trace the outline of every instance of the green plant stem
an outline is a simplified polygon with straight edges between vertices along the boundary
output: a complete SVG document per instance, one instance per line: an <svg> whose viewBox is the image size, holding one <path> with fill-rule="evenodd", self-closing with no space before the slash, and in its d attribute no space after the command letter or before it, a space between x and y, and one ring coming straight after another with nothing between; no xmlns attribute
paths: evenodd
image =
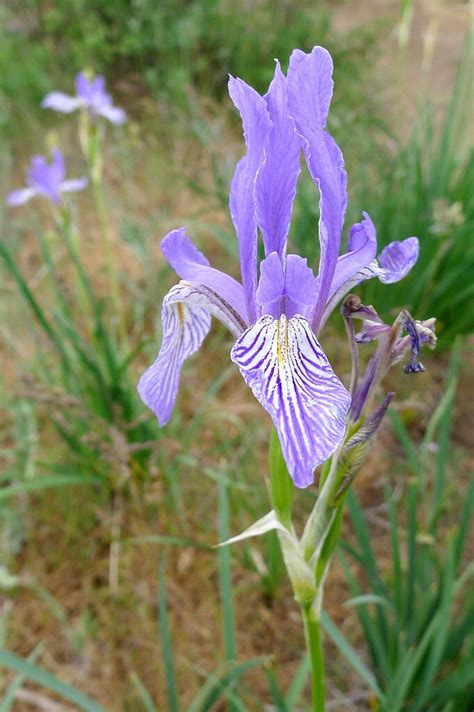
<svg viewBox="0 0 474 712"><path fill-rule="evenodd" d="M325 708L326 691L325 680L325 667L319 614L315 610L315 605L301 608L305 632L306 644L311 665L311 677L312 699L311 708L312 712L324 712Z"/></svg>
<svg viewBox="0 0 474 712"><path fill-rule="evenodd" d="M111 298L117 319L119 337L123 347L127 347L128 342L123 305L120 294L120 288L118 276L118 267L110 227L103 187L103 157L102 153L103 133L103 127L97 122L91 121L87 112L83 112L80 119L79 128L79 138L83 153L88 164L92 191L96 213L98 218L101 240L104 253Z"/></svg>
<svg viewBox="0 0 474 712"><path fill-rule="evenodd" d="M112 241L102 186L100 181L93 179L92 186L96 210L98 216L100 231L105 258L107 271L113 306L117 317L119 336L123 346L126 346L128 340L126 331L123 307L120 295L120 290L118 276L118 267Z"/></svg>

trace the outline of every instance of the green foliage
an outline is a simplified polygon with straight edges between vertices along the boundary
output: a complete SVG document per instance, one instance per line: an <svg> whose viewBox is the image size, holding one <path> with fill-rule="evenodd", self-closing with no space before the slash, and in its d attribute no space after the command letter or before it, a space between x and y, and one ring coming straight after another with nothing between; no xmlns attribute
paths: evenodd
<svg viewBox="0 0 474 712"><path fill-rule="evenodd" d="M157 98L169 97L174 105L187 106L191 89L218 98L225 96L228 74L240 76L261 91L265 90L273 75L272 57L278 57L284 64L294 46L308 51L316 43L326 45L334 55L339 96L352 95L362 83L354 81L360 67L353 58L365 56L370 44L368 31L351 34L342 40L331 30L328 11L322 0L301 0L296 4L288 0L263 0L257 3L234 2L227 0L112 0L106 3L96 0L57 0L53 3L36 0L27 0L20 9L15 0L8 0L0 15L3 20L0 36L0 96L4 98L5 115L0 120L14 129L16 121L24 121L26 107L38 106L43 95L57 83L57 88L70 92L73 73L88 67L97 72L105 72L136 86L138 76L140 93L146 85ZM8 71L14 65L15 72Z"/></svg>
<svg viewBox="0 0 474 712"><path fill-rule="evenodd" d="M420 447L415 446L401 418L392 412L394 429L405 451L410 475L407 485L406 521L397 509L387 486L387 521L391 539L392 569L387 577L381 572L362 511L353 492L349 492L348 503L354 538L342 547L362 570L367 587L365 591L344 558L342 560L347 580L354 597L346 604L356 607L376 684L367 677L367 670L341 635L331 635L341 651L366 680L378 698L380 712L424 711L441 712L451 703L458 712L471 710L474 697L474 677L472 667L473 643L470 635L474 613L472 593L473 564L463 569L463 555L469 523L474 507L474 487L472 482L464 501L455 502L448 481L451 419L459 361L457 349L453 354L446 386L446 394L433 414ZM437 432L436 446L432 441Z"/></svg>
<svg viewBox="0 0 474 712"><path fill-rule="evenodd" d="M124 457L129 471L139 476L144 474L150 450L140 444L155 439L157 430L152 421L134 422L140 414L134 379L130 372L130 362L143 347L142 341L130 346L122 343L104 316L104 300L96 294L78 251L77 237L70 213L66 209L58 222L59 238L68 255L68 265L60 264L53 257L56 247L54 235L37 233L41 254L50 289L37 295L22 270L11 246L4 240L0 241L0 257L31 314L37 330L38 356L33 379L25 388L25 395L34 401L45 402L50 406L50 417L67 448L67 465L48 479L9 485L13 495L18 489L25 491L41 487L65 484L65 478L72 477L71 484L87 474L107 478L110 473L119 471L118 459L114 462L113 455L116 451L115 436L121 440L122 452L119 459ZM66 285L63 275L68 266L73 272L73 281ZM106 454L109 446L112 460ZM3 496L10 496L6 489Z"/></svg>
<svg viewBox="0 0 474 712"><path fill-rule="evenodd" d="M469 134L472 99L472 38L468 36L455 86L449 103L445 111L441 129L437 132L434 111L429 105L425 106L409 139L392 157L373 151L370 156L371 165L378 154L382 160L375 164L376 175L367 174L367 180L358 183L357 203L369 212L376 225L380 248L392 241L416 234L420 242L420 257L414 269L402 282L389 288L373 279L362 287L364 302L382 306L386 313L405 306L419 319L436 317L440 345L449 346L456 334L471 333L474 329L474 310L464 308L474 295L472 267L474 260L474 245L472 238L474 227L474 152Z"/></svg>
<svg viewBox="0 0 474 712"><path fill-rule="evenodd" d="M103 708L101 707L90 698L79 691L75 688L61 681L54 676L28 660L22 658L8 651L0 649L0 666L8 668L18 673L22 680L26 679L36 683L58 694L64 699L73 703L80 710L87 712L104 712Z"/></svg>

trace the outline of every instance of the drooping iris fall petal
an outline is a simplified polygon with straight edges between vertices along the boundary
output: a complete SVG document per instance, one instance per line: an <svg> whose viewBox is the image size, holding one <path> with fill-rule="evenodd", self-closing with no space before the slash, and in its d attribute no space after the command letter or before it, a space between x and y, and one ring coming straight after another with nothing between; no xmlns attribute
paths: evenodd
<svg viewBox="0 0 474 712"><path fill-rule="evenodd" d="M278 319L265 315L242 334L232 349L231 358L237 365L256 398L270 415L277 430L289 472L297 487L306 487L313 482L315 467L327 459L335 450L343 438L346 425L344 420L350 404L350 395L333 371L307 320L298 316L288 319L283 315Z"/></svg>

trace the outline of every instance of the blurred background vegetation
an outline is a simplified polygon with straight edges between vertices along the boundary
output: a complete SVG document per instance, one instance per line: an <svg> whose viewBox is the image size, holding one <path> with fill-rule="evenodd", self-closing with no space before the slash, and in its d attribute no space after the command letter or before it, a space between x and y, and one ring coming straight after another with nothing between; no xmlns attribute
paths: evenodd
<svg viewBox="0 0 474 712"><path fill-rule="evenodd" d="M268 510L264 481L269 423L225 357L232 341L217 327L206 341L204 357L186 365L178 408L163 432L135 396L135 382L158 348L160 299L175 280L159 253L159 240L169 229L184 224L215 265L236 270L237 247L227 212L228 183L243 149L239 121L225 93L228 72L265 91L277 56L285 67L291 49L324 45L335 59L335 96L328 126L343 150L348 169L350 198L347 225L367 209L377 225L380 245L417 234L421 249L419 264L400 285L367 284L359 292L388 320L405 306L418 318L438 317L439 350L425 359L429 372L415 380L394 372L386 386L398 392L394 413L356 486L340 556L327 584L330 694L334 710L467 712L474 704L472 551L468 535L474 496L468 482L473 463L472 368L474 230L472 50L468 2L257 0L108 0L8 0L0 6L0 168L2 195L22 184L29 156L57 144L65 151L71 177L90 169L78 146L76 121L38 108L48 90L73 91L74 74L83 69L104 73L116 104L125 107L130 121L122 128L107 128L102 184L74 200L70 221L58 229L42 201L15 211L0 207L0 351L2 358L0 428L0 687L3 695L0 710L54 709L55 699L88 710L261 710L267 703L284 712L302 708L308 671L299 627L275 536L216 553L211 545L242 529ZM317 261L317 199L307 174L302 177L290 238L295 250ZM322 340L337 371L345 379L351 366L336 313ZM104 238L113 241L123 315L113 305L103 250ZM296 507L307 512L316 492L301 492ZM128 337L121 338L117 324L123 317Z"/></svg>

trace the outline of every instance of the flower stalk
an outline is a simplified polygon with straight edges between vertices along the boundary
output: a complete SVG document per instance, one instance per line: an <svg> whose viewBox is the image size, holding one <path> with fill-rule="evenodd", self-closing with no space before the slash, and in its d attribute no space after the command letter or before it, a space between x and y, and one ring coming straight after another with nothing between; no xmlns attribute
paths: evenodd
<svg viewBox="0 0 474 712"><path fill-rule="evenodd" d="M302 616L304 625L306 645L311 665L311 679L312 701L311 708L312 712L324 712L325 708L326 694L325 671L325 665L319 613L315 611L315 606L312 605L307 607L302 608Z"/></svg>
<svg viewBox="0 0 474 712"><path fill-rule="evenodd" d="M99 224L99 231L103 249L111 298L117 321L118 334L122 344L126 345L128 341L123 303L120 294L119 273L109 221L103 187L103 162L102 147L104 130L102 124L92 121L87 112L82 112L79 128L80 145L88 165L95 208Z"/></svg>

